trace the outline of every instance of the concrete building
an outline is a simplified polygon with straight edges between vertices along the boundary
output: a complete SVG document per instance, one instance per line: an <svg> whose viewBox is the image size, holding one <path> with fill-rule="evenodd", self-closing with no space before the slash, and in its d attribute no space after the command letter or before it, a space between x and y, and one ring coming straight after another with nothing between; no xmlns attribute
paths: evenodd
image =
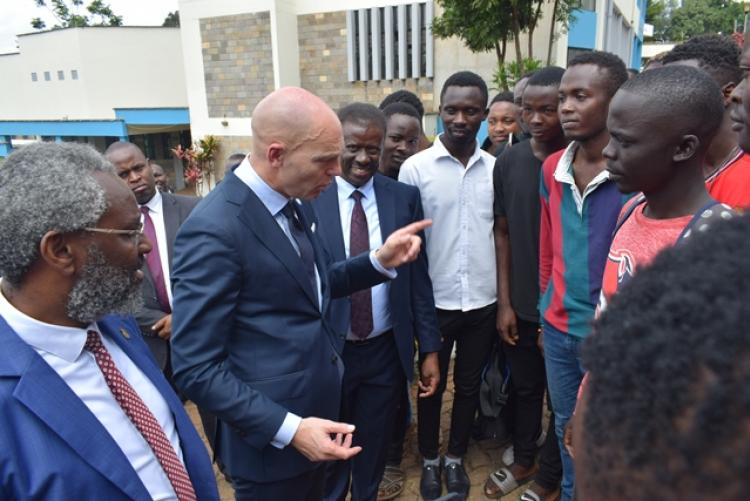
<svg viewBox="0 0 750 501"><path fill-rule="evenodd" d="M641 55L643 43L643 29L645 22L647 0L582 0L580 9L574 12L575 21L571 23L567 36L568 56L572 56L581 51L592 50L602 50L614 53L621 57L629 68L639 69L641 65Z"/></svg>
<svg viewBox="0 0 750 501"><path fill-rule="evenodd" d="M0 139L0 157L6 156L14 146L30 141L74 141L90 143L102 151L113 141L129 140L139 144L150 158L164 162L168 170L173 164L169 148L180 144L190 145L188 104L179 28L143 27L85 27L53 30L19 35L19 52L0 55Z"/></svg>
<svg viewBox="0 0 750 501"><path fill-rule="evenodd" d="M473 54L457 39L441 40L433 38L429 24L439 8L433 0L417 2L402 0L351 0L345 3L331 0L179 0L181 29L192 135L197 138L212 134L221 140L223 158L236 151L249 152L251 111L263 95L281 86L301 86L323 97L334 109L353 101L364 101L377 104L389 93L402 88L415 92L423 101L428 115L425 126L428 134L434 134L438 128L435 117L441 86L450 74L461 69L476 71L490 83L497 64L495 53ZM584 0L567 34L557 26L552 53L552 64L565 65L568 57L582 50L609 50L618 54L632 67L640 67L640 51L646 0ZM533 51L536 58L546 59L549 38L552 2L548 2L534 39ZM528 43L524 36L521 41L525 57ZM513 58L513 50L509 48L509 61Z"/></svg>

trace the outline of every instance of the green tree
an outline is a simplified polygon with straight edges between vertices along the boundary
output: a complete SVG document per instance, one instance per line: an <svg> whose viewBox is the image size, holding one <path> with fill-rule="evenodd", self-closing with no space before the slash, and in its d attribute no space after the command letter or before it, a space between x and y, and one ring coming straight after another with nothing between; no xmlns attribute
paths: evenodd
<svg viewBox="0 0 750 501"><path fill-rule="evenodd" d="M737 29L742 32L744 14L742 4L731 0L685 0L682 6L671 11L669 23L665 30L665 35L668 40L677 41L682 41L697 35L718 33L731 34Z"/></svg>
<svg viewBox="0 0 750 501"><path fill-rule="evenodd" d="M654 39L661 41L668 41L681 42L697 35L722 33L730 34L736 31L743 31L744 13L742 3L731 0L686 0L680 5L677 0L650 0L647 8L646 22L654 26Z"/></svg>
<svg viewBox="0 0 750 501"><path fill-rule="evenodd" d="M528 33L529 37L526 58L534 60L533 47L534 35L541 19L545 4L552 5L552 14L550 38L554 38L555 28L559 21L567 28L571 13L579 5L579 0L437 0L443 11L441 15L434 19L432 29L434 34L440 38L459 37L472 52L488 52L494 50L497 56L499 71L503 68L507 54L507 46L511 41L514 45L516 61L523 61L524 57L520 39L522 33ZM547 53L548 65L551 61L552 47L552 40L550 40Z"/></svg>
<svg viewBox="0 0 750 501"><path fill-rule="evenodd" d="M123 22L122 16L117 16L111 9L109 5L104 3L103 0L92 0L85 8L85 12L81 14L81 8L84 4L84 0L70 0L70 2L63 0L33 0L37 7L42 8L47 8L51 13L55 19L56 23L53 28L81 27L86 26L121 26ZM45 22L41 18L37 17L31 20L31 24L33 28L41 30L47 27Z"/></svg>
<svg viewBox="0 0 750 501"><path fill-rule="evenodd" d="M163 27L179 27L180 25L179 11L177 10L173 12L169 12L162 24Z"/></svg>

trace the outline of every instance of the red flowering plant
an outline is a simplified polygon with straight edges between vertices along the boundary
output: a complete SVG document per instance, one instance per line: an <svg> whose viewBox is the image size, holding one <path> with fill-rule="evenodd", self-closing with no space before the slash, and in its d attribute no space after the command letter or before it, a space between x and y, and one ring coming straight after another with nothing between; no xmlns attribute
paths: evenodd
<svg viewBox="0 0 750 501"><path fill-rule="evenodd" d="M195 186L197 191L200 195L204 194L204 187L208 191L212 188L214 171L214 159L219 147L219 141L213 136L209 135L185 149L180 145L171 149L174 156L183 162L183 174L186 185Z"/></svg>

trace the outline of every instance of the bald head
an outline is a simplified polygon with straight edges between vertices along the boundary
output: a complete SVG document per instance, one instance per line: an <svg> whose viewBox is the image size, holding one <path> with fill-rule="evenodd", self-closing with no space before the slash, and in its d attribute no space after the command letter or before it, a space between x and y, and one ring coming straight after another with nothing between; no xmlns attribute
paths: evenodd
<svg viewBox="0 0 750 501"><path fill-rule="evenodd" d="M320 98L302 88L286 87L273 92L260 101L253 112L252 121L253 147L251 157L251 164L256 171L272 188L286 196L306 199L315 198L329 183L333 176L340 174L340 155L343 148L343 142L341 125L334 111Z"/></svg>
<svg viewBox="0 0 750 501"><path fill-rule="evenodd" d="M335 113L322 99L306 90L295 87L285 87L277 90L268 95L259 102L252 115L253 153L257 152L261 155L268 146L275 142L283 143L289 149L294 149L300 144L306 141L315 140L324 129L332 128L337 129L341 134L340 124Z"/></svg>

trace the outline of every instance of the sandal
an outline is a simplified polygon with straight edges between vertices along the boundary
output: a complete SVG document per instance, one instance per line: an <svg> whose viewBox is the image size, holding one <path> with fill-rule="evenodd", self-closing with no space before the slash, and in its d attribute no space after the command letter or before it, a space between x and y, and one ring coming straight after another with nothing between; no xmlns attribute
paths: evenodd
<svg viewBox="0 0 750 501"><path fill-rule="evenodd" d="M497 499L502 497L513 491L519 487L531 481L536 473L537 467L525 478L519 481L513 475L509 468L503 467L491 473L484 485L484 492L485 496L491 499Z"/></svg>
<svg viewBox="0 0 750 501"><path fill-rule="evenodd" d="M544 498L529 488L524 491L520 496L518 501L544 501ZM559 487L554 494L553 501L559 501L561 493Z"/></svg>
<svg viewBox="0 0 750 501"><path fill-rule="evenodd" d="M393 499L399 496L403 491L405 487L405 473L400 467L396 466L386 465L383 477L378 487L377 501L384 501Z"/></svg>

